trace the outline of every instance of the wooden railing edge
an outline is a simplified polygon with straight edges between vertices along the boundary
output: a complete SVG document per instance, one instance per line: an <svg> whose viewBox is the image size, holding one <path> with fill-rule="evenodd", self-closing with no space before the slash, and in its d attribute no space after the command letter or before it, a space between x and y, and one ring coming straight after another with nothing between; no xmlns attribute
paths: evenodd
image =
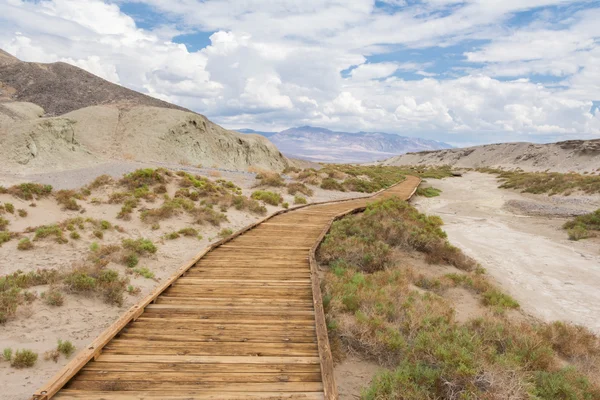
<svg viewBox="0 0 600 400"><path fill-rule="evenodd" d="M158 296L172 285L175 281L181 277L206 254L276 216L310 206L347 202L365 198L371 198L404 182L404 179L387 188L382 189L367 196L360 196L349 198L316 202L277 211L239 230L233 234L208 246L181 267L162 284L156 288L138 303L133 306L97 337L94 341L78 354L43 386L34 393L30 400L49 400L74 376L90 361L97 358L101 353L102 349L129 323L136 320L144 311L145 307L154 301ZM314 247L315 251L335 219L340 217L336 217L331 220ZM319 283L317 287L321 314L324 322L324 315ZM326 346L326 351L332 359L328 342L320 344ZM312 275L311 253L314 259L314 253L312 249L308 256L311 264L311 277ZM333 379L333 364L331 360L331 376ZM325 339L327 339L327 332L325 326ZM328 398L334 400L337 396ZM315 315L319 314L315 308ZM337 387L334 392L337 393Z"/></svg>

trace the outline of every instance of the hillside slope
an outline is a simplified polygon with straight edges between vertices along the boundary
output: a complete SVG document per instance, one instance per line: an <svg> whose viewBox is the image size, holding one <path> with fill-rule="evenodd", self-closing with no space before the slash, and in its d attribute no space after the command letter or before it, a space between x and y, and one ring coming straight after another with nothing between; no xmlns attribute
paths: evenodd
<svg viewBox="0 0 600 400"><path fill-rule="evenodd" d="M395 155L413 151L444 149L452 146L436 141L379 132L363 132L353 133L332 131L328 129L308 126L292 128L276 133L255 132L267 137L286 155L311 161L330 162L369 162L383 159ZM244 133L256 131L246 130L239 130Z"/></svg>
<svg viewBox="0 0 600 400"><path fill-rule="evenodd" d="M259 135L243 135L220 127L201 115L109 82L72 65L62 63L44 64L23 62L0 50L0 157L4 160L0 169L17 173L79 168L111 160L130 160L181 163L244 170L251 166L272 170L282 170L289 162L269 140Z"/></svg>
<svg viewBox="0 0 600 400"><path fill-rule="evenodd" d="M600 171L600 139L594 140L573 140L547 144L519 143L506 143L478 146L466 148L412 153L394 157L384 161L382 165L451 165L457 167L470 168L489 167L496 168L513 169L517 167L527 171L542 171L547 170L561 172L575 171L580 172Z"/></svg>

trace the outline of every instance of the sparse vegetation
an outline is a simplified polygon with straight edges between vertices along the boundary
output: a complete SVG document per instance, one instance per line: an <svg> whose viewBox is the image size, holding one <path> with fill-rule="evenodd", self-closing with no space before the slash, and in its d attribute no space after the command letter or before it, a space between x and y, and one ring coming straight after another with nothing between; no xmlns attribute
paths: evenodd
<svg viewBox="0 0 600 400"><path fill-rule="evenodd" d="M199 232L196 229L189 227L185 228L184 228L178 231L178 233L184 236L193 237L197 237Z"/></svg>
<svg viewBox="0 0 600 400"><path fill-rule="evenodd" d="M258 182L256 186L269 187L280 187L285 186L285 182L283 178L280 174L272 172L262 172L256 175L256 179Z"/></svg>
<svg viewBox="0 0 600 400"><path fill-rule="evenodd" d="M151 240L142 238L140 238L135 240L131 239L123 239L122 244L123 248L134 252L139 255L151 254L156 253L157 247L153 244Z"/></svg>
<svg viewBox="0 0 600 400"><path fill-rule="evenodd" d="M50 288L48 291L44 292L41 296L45 303L51 306L62 306L64 303L64 295L58 289L54 288Z"/></svg>
<svg viewBox="0 0 600 400"><path fill-rule="evenodd" d="M28 216L28 212L27 211L23 209L19 209L18 211L18 215L23 218L27 217Z"/></svg>
<svg viewBox="0 0 600 400"><path fill-rule="evenodd" d="M276 206L280 204L283 200L283 197L279 194L274 192L259 190L251 193L251 198L257 200L262 201L268 204Z"/></svg>
<svg viewBox="0 0 600 400"><path fill-rule="evenodd" d="M5 203L4 206L5 211L11 214L14 214L15 209L13 204L11 203Z"/></svg>
<svg viewBox="0 0 600 400"><path fill-rule="evenodd" d="M11 366L18 369L25 368L29 368L34 366L38 358L38 354L28 349L20 349L22 350L17 350L11 360Z"/></svg>
<svg viewBox="0 0 600 400"><path fill-rule="evenodd" d="M9 241L13 238L13 234L9 233L11 232L4 231L0 231L0 248L4 242L5 243Z"/></svg>
<svg viewBox="0 0 600 400"><path fill-rule="evenodd" d="M542 172L506 171L488 168L483 168L476 170L480 172L496 174L501 182L500 188L514 189L518 189L525 193L543 194L554 195L558 194L569 195L576 191L580 191L587 194L600 193L600 175L585 175L574 173Z"/></svg>
<svg viewBox="0 0 600 400"><path fill-rule="evenodd" d="M108 175L104 174L99 176L92 181L88 186L88 188L92 190L105 186L113 184L114 181L112 177Z"/></svg>
<svg viewBox="0 0 600 400"><path fill-rule="evenodd" d="M154 277L154 273L150 271L147 267L143 267L141 268L137 268L133 269L133 272L147 279L153 279Z"/></svg>
<svg viewBox="0 0 600 400"><path fill-rule="evenodd" d="M578 240L596 236L600 230L600 208L594 212L580 216L575 217L573 220L566 222L562 228L567 230L570 240Z"/></svg>
<svg viewBox="0 0 600 400"><path fill-rule="evenodd" d="M431 187L422 188L424 187L419 187L415 193L417 196L421 196L429 198L439 196L441 192L441 191L442 190Z"/></svg>
<svg viewBox="0 0 600 400"><path fill-rule="evenodd" d="M68 358L74 353L76 348L75 347L70 341L66 341L58 340L57 351L62 354L67 358Z"/></svg>
<svg viewBox="0 0 600 400"><path fill-rule="evenodd" d="M12 360L12 356L13 352L12 348L5 348L3 351L3 359L8 362L9 362Z"/></svg>
<svg viewBox="0 0 600 400"><path fill-rule="evenodd" d="M76 199L82 200L81 194L73 190L60 190L55 193L55 197L58 204L62 206L64 210L71 210L75 211L80 210L81 206L77 203Z"/></svg>
<svg viewBox="0 0 600 400"><path fill-rule="evenodd" d="M0 230L6 230L6 229L10 223L8 220L0 216Z"/></svg>
<svg viewBox="0 0 600 400"><path fill-rule="evenodd" d="M297 195L295 195L294 200L294 204L307 204L307 199L301 196Z"/></svg>
<svg viewBox="0 0 600 400"><path fill-rule="evenodd" d="M233 234L233 230L228 228L224 228L219 232L218 236L222 238L225 238L232 235Z"/></svg>
<svg viewBox="0 0 600 400"><path fill-rule="evenodd" d="M600 399L600 392L597 386L599 370L596 366L600 360L600 342L591 332L566 324L533 324L512 320L503 310L518 308L518 303L486 280L482 269L447 242L439 218L425 216L397 198L371 203L363 214L348 216L335 222L318 252L319 261L329 269L324 278L323 299L332 350L336 359L344 357L344 350L378 362L385 370L379 373L362 393L362 399L477 399L534 398L542 400L561 399ZM457 322L452 304L444 296L447 289L457 285L467 287L492 311L462 323ZM429 278L418 274L405 262L411 252L424 253L424 259L432 263L447 263L463 271ZM564 369L565 359L571 364Z"/></svg>
<svg viewBox="0 0 600 400"><path fill-rule="evenodd" d="M48 185L43 185L35 183L25 183L13 186L7 189L5 192L19 198L26 200L34 200L34 198L41 198L46 197L51 194L52 190L52 186Z"/></svg>
<svg viewBox="0 0 600 400"><path fill-rule="evenodd" d="M31 242L29 238L24 238L20 240L17 246L18 249L23 251L32 249L34 247L32 242Z"/></svg>
<svg viewBox="0 0 600 400"><path fill-rule="evenodd" d="M78 232L74 231L69 234L71 235L69 235L71 239L77 240L81 238L81 236Z"/></svg>
<svg viewBox="0 0 600 400"><path fill-rule="evenodd" d="M346 190L343 185L333 178L328 177L322 180L320 187L325 190L340 191L344 192Z"/></svg>
<svg viewBox="0 0 600 400"><path fill-rule="evenodd" d="M34 230L35 232L34 241L40 240L48 237L53 236L58 243L66 243L68 240L64 236L63 231L59 225L54 224L52 225L47 225L38 227Z"/></svg>
<svg viewBox="0 0 600 400"><path fill-rule="evenodd" d="M306 196L312 196L314 192L312 192L314 191L305 185L305 184L297 182L293 182L295 183L289 183L287 186L288 193L291 195L295 195L298 193L302 194Z"/></svg>

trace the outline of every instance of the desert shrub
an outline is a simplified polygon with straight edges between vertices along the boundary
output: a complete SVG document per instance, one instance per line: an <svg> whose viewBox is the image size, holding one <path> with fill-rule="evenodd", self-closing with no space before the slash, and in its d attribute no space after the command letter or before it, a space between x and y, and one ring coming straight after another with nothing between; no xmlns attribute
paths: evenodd
<svg viewBox="0 0 600 400"><path fill-rule="evenodd" d="M18 211L18 215L23 218L27 217L28 216L28 212L27 211L23 209L19 209Z"/></svg>
<svg viewBox="0 0 600 400"><path fill-rule="evenodd" d="M592 236L592 235L585 226L577 225L576 226L567 230L569 240L577 241L579 240L588 238Z"/></svg>
<svg viewBox="0 0 600 400"><path fill-rule="evenodd" d="M196 229L189 227L185 228L184 228L178 231L179 234L186 236L194 236L194 237L198 236L198 232Z"/></svg>
<svg viewBox="0 0 600 400"><path fill-rule="evenodd" d="M301 196L297 195L295 195L294 198L294 204L307 204L307 199Z"/></svg>
<svg viewBox="0 0 600 400"><path fill-rule="evenodd" d="M133 295L137 295L142 290L138 287L134 287L133 285L128 285L127 290L128 294Z"/></svg>
<svg viewBox="0 0 600 400"><path fill-rule="evenodd" d="M108 175L104 174L99 176L92 181L88 186L89 189L96 189L100 187L112 184L114 181L112 177Z"/></svg>
<svg viewBox="0 0 600 400"><path fill-rule="evenodd" d="M600 208L594 212L576 217L563 225L563 229L567 230L569 235L569 239L574 240L578 240L590 237L595 236L595 232L600 231Z"/></svg>
<svg viewBox="0 0 600 400"><path fill-rule="evenodd" d="M289 204L288 202L284 202L283 204L282 202L282 206L284 209L288 209L289 208Z"/></svg>
<svg viewBox="0 0 600 400"><path fill-rule="evenodd" d="M71 235L69 235L71 239L77 240L81 238L81 236L78 232L74 231L69 234Z"/></svg>
<svg viewBox="0 0 600 400"><path fill-rule="evenodd" d="M510 296L495 289L491 289L483 293L483 300L484 304L489 306L498 307L502 309L512 309L519 308L519 303Z"/></svg>
<svg viewBox="0 0 600 400"><path fill-rule="evenodd" d="M247 210L255 214L262 215L266 214L267 210L264 206L260 204L257 200L240 195L237 195L232 197L232 206L238 210Z"/></svg>
<svg viewBox="0 0 600 400"><path fill-rule="evenodd" d="M557 371L538 371L535 375L535 386L534 395L543 400L551 400L562 399L566 400L575 399L600 399L600 390L592 386L587 378L583 376L572 367L567 367Z"/></svg>
<svg viewBox="0 0 600 400"><path fill-rule="evenodd" d="M2 285L5 287L0 288L0 324L5 323L10 317L14 316L19 305L24 301L20 288L14 286ZM0 284L3 284L2 280L0 280Z"/></svg>
<svg viewBox="0 0 600 400"><path fill-rule="evenodd" d="M60 190L55 193L55 198L58 204L62 206L66 210L80 210L80 207L76 200L82 198L76 191L72 190Z"/></svg>
<svg viewBox="0 0 600 400"><path fill-rule="evenodd" d="M365 193L371 193L375 192L384 188L378 183L374 181L363 179L356 177L348 178L342 183L343 191L347 190L350 191Z"/></svg>
<svg viewBox="0 0 600 400"><path fill-rule="evenodd" d="M102 230L101 230L98 229L93 231L93 236L97 238L102 240L104 238L104 234Z"/></svg>
<svg viewBox="0 0 600 400"><path fill-rule="evenodd" d="M13 234L9 233L11 232L4 231L0 231L0 245L1 247L3 243L5 243L9 241L13 238Z"/></svg>
<svg viewBox="0 0 600 400"><path fill-rule="evenodd" d="M70 341L66 341L58 340L57 351L64 355L67 359L68 358L74 353L76 348L75 347Z"/></svg>
<svg viewBox="0 0 600 400"><path fill-rule="evenodd" d="M342 260L367 272L383 269L393 261L391 247L400 247L425 253L429 262L450 264L460 269L471 270L476 267L475 261L467 257L458 249L452 246L447 242L445 233L441 228L442 222L439 217L425 215L420 213L413 207L406 202L395 197L368 204L367 208L364 213L350 216L334 222L331 229L319 249L318 253L321 260L327 264L337 260Z"/></svg>
<svg viewBox="0 0 600 400"><path fill-rule="evenodd" d="M180 236L178 232L170 232L172 233L165 234L165 239L170 240L174 240L180 237Z"/></svg>
<svg viewBox="0 0 600 400"><path fill-rule="evenodd" d="M129 254L124 255L122 260L123 264L130 268L134 267L139 263L139 259L137 255L133 253L129 253Z"/></svg>
<svg viewBox="0 0 600 400"><path fill-rule="evenodd" d="M285 182L281 175L277 173L271 172L262 172L256 175L256 179L258 182L256 186L271 187L280 187L285 186Z"/></svg>
<svg viewBox="0 0 600 400"><path fill-rule="evenodd" d="M28 349L22 349L16 351L13 356L11 362L11 366L18 369L25 368L33 367L38 359L38 354Z"/></svg>
<svg viewBox="0 0 600 400"><path fill-rule="evenodd" d="M53 224L55 225L48 225L37 227L35 230L34 242L35 241L49 237L53 236L58 243L66 243L67 241L63 234L63 231L60 226Z"/></svg>
<svg viewBox="0 0 600 400"><path fill-rule="evenodd" d="M157 247L153 244L151 240L143 238L140 238L135 240L131 239L124 239L122 242L122 247L127 250L134 252L139 255L150 254L156 253Z"/></svg>
<svg viewBox="0 0 600 400"><path fill-rule="evenodd" d="M284 200L280 194L268 191L259 190L257 191L256 191L251 194L251 198L257 200L262 201L268 204L276 206Z"/></svg>
<svg viewBox="0 0 600 400"><path fill-rule="evenodd" d="M556 321L552 323L542 325L539 330L544 339L552 345L552 348L562 356L568 359L572 359L578 357L596 357L600 356L600 338L588 329L582 326Z"/></svg>
<svg viewBox="0 0 600 400"><path fill-rule="evenodd" d="M52 186L33 183L25 183L13 186L7 189L7 193L19 198L26 200L33 200L34 196L38 198L46 197L51 194L52 190Z"/></svg>
<svg viewBox="0 0 600 400"><path fill-rule="evenodd" d="M321 183L320 187L325 190L340 191L345 191L345 190L344 186L334 179L332 178L325 178Z"/></svg>
<svg viewBox="0 0 600 400"><path fill-rule="evenodd" d="M184 211L191 212L195 209L195 204L187 198L178 197L171 199L165 200L161 207L144 211L141 213L140 217L143 222L150 223L154 223L171 217Z"/></svg>
<svg viewBox="0 0 600 400"><path fill-rule="evenodd" d="M93 291L96 289L97 282L95 278L89 275L85 272L79 271L75 271L70 273L65 276L64 281L65 284L70 291L76 293L81 293Z"/></svg>
<svg viewBox="0 0 600 400"><path fill-rule="evenodd" d="M294 173L298 173L302 170L298 168L293 166L287 166L287 168L286 166L282 172L284 174Z"/></svg>
<svg viewBox="0 0 600 400"><path fill-rule="evenodd" d="M139 200L134 198L130 198L126 200L125 200L121 209L117 215L117 218L120 219L126 220L126 221L131 219L131 213L132 215L134 209L138 207L139 203Z"/></svg>
<svg viewBox="0 0 600 400"><path fill-rule="evenodd" d="M34 247L32 242L31 242L29 238L24 238L20 240L17 246L18 249L21 250L29 250L33 248Z"/></svg>
<svg viewBox="0 0 600 400"><path fill-rule="evenodd" d="M15 209L13 204L11 203L5 203L4 205L4 209L9 213L14 214Z"/></svg>
<svg viewBox="0 0 600 400"><path fill-rule="evenodd" d="M144 169L139 169L124 176L118 183L124 186L131 190L132 190L146 186L150 186L168 183L170 172L161 168L155 169L148 168Z"/></svg>
<svg viewBox="0 0 600 400"><path fill-rule="evenodd" d="M219 237L224 238L225 238L232 235L233 234L233 230L228 228L223 228L218 234Z"/></svg>
<svg viewBox="0 0 600 400"><path fill-rule="evenodd" d="M50 288L47 292L43 292L41 296L45 303L51 306L62 306L64 303L64 296L58 289L54 288Z"/></svg>
<svg viewBox="0 0 600 400"><path fill-rule="evenodd" d="M5 348L3 351L3 359L8 362L10 362L12 358L13 350L10 348Z"/></svg>
<svg viewBox="0 0 600 400"><path fill-rule="evenodd" d="M600 176L596 175L584 175L576 173L540 172L506 171L488 168L480 168L479 172L498 174L498 179L502 182L500 188L519 189L523 192L528 193L553 195L560 194L568 195L574 191L578 190L588 194L600 193Z"/></svg>
<svg viewBox="0 0 600 400"><path fill-rule="evenodd" d="M207 206L196 208L190 212L194 219L194 223L199 224L204 224L208 223L214 226L219 226L223 222L227 222L228 220L227 216L214 210Z"/></svg>
<svg viewBox="0 0 600 400"><path fill-rule="evenodd" d="M0 230L6 230L6 229L10 223L8 220L2 217L0 217Z"/></svg>
<svg viewBox="0 0 600 400"><path fill-rule="evenodd" d="M431 187L423 188L424 187L419 187L416 192L415 194L418 196L429 197L427 198L435 197L439 196L442 190Z"/></svg>
<svg viewBox="0 0 600 400"><path fill-rule="evenodd" d="M147 267L143 267L141 268L137 268L133 269L133 272L147 279L153 279L154 277L154 273L150 271Z"/></svg>
<svg viewBox="0 0 600 400"><path fill-rule="evenodd" d="M305 185L306 184L295 182L293 183L289 183L287 186L288 193L291 195L295 195L298 193L300 193L307 196L312 196L314 191Z"/></svg>

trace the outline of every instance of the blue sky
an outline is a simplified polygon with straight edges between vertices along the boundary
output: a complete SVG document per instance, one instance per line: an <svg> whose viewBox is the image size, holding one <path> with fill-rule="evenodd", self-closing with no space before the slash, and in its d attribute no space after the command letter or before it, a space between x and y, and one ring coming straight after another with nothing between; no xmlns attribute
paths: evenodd
<svg viewBox="0 0 600 400"><path fill-rule="evenodd" d="M568 139L600 137L600 26L600 1L531 0L353 0L245 0L142 0L138 1L108 0L0 0L0 47L26 61L51 62L64 60L121 85L188 107L229 128L249 128L273 131L303 124L349 131L379 131L437 139L457 145L522 140L540 142Z"/></svg>

